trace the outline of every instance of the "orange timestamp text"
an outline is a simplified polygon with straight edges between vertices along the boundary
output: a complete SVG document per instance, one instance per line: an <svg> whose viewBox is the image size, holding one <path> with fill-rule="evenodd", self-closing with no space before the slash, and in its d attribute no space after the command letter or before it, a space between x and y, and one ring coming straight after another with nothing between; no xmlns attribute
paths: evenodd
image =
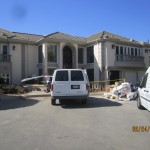
<svg viewBox="0 0 150 150"><path fill-rule="evenodd" d="M150 132L150 126L132 126L132 132Z"/></svg>

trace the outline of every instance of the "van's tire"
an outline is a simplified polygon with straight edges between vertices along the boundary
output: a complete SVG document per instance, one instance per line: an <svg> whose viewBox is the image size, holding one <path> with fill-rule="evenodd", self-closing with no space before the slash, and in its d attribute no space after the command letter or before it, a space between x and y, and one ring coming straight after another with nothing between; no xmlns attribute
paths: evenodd
<svg viewBox="0 0 150 150"><path fill-rule="evenodd" d="M51 103L52 105L56 105L56 99L51 99Z"/></svg>
<svg viewBox="0 0 150 150"><path fill-rule="evenodd" d="M144 110L145 108L141 105L141 101L140 96L138 93L137 100L137 105L138 109Z"/></svg>
<svg viewBox="0 0 150 150"><path fill-rule="evenodd" d="M80 102L84 105L87 103L87 99L84 99Z"/></svg>

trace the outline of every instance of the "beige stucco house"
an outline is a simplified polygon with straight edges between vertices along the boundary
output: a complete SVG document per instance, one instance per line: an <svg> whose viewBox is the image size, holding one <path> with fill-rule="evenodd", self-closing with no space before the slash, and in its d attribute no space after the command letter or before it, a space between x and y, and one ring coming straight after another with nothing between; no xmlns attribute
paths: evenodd
<svg viewBox="0 0 150 150"><path fill-rule="evenodd" d="M45 36L41 35L30 34L14 32L8 31L0 28L0 76L6 79L7 83L20 83L22 78L30 77L47 73L51 76L55 68L83 68L87 70L89 77L90 81L107 81L102 83L110 84L117 79L124 79L128 82L132 82L134 83L140 80L144 72L150 64L150 43L148 43L137 41L104 31L87 37L82 37L74 36L59 32L53 33Z"/></svg>

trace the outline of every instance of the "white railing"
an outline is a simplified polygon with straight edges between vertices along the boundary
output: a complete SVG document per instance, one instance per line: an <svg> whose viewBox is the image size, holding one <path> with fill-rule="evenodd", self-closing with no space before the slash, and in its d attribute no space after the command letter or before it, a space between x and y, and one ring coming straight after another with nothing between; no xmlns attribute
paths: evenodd
<svg viewBox="0 0 150 150"><path fill-rule="evenodd" d="M118 55L120 54L116 55L116 61L119 62L119 61L123 62L127 62L131 61L136 62L144 62L144 57L142 56L126 55Z"/></svg>

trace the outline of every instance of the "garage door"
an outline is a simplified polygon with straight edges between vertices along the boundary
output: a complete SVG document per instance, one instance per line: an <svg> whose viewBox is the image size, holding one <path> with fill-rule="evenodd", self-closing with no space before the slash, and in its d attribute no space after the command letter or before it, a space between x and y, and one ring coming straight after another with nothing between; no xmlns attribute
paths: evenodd
<svg viewBox="0 0 150 150"><path fill-rule="evenodd" d="M128 71L126 71L125 74L125 78L126 82L127 82L135 84L137 81L137 76L136 72Z"/></svg>

